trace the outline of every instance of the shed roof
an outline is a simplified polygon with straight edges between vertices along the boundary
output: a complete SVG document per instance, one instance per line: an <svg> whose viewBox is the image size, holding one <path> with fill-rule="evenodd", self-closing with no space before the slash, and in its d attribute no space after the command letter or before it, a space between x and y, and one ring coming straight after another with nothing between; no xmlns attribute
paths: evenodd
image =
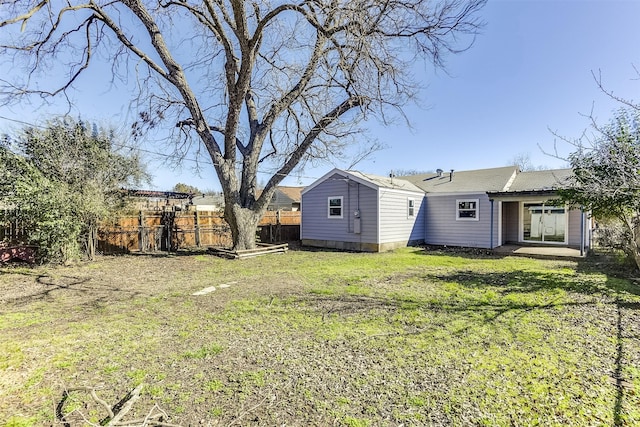
<svg viewBox="0 0 640 427"><path fill-rule="evenodd" d="M408 180L396 177L387 177L370 174L366 174L359 171L349 170L351 171L345 171L354 176L368 182L380 188L396 189L423 193L423 190Z"/></svg>
<svg viewBox="0 0 640 427"><path fill-rule="evenodd" d="M321 183L330 179L335 179L335 174L344 177L339 179L349 179L374 189L383 188L413 192L418 193L425 193L422 189L405 179L385 177L351 170L343 170L335 168L304 189L302 193L306 193Z"/></svg>
<svg viewBox="0 0 640 427"><path fill-rule="evenodd" d="M444 172L440 174L436 173L423 174L399 177L403 180L406 180L414 184L425 192L430 193L467 193L480 192L505 191L514 179L518 170L516 166L509 166L505 167L464 171Z"/></svg>

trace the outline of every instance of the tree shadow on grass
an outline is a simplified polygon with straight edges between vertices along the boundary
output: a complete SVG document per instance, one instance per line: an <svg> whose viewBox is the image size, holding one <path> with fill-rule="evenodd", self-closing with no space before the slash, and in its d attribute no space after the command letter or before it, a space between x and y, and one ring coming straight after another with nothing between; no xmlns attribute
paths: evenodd
<svg viewBox="0 0 640 427"><path fill-rule="evenodd" d="M306 303L315 307L326 315L346 316L365 316L369 312L388 313L389 319L402 310L415 309L432 312L435 320L425 325L407 327L404 333L396 330L382 335L397 336L427 333L431 334L464 335L480 325L489 324L497 328L510 328L526 315L536 311L546 311L567 308L571 310L595 309L594 316L602 315L600 311L605 306L604 312L612 314L611 320L616 332L610 337L615 346L610 353L615 354L614 371L609 374L615 389L615 400L612 408L614 425L619 426L625 425L625 402L637 393L630 378L626 378L625 367L634 365L634 356L628 352L637 352L636 347L629 344L629 340L640 340L637 321L640 316L640 288L629 281L607 275L603 276L588 260L583 265L577 265L576 272L534 271L485 272L470 270L455 270L445 274L437 271L419 276L426 283L454 283L461 287L435 296L399 292L393 295L353 295L340 293L329 295L314 295L307 297ZM447 323L449 317L444 316L442 321L438 320L438 313L459 314L463 322L453 329ZM511 321L503 322L498 321L508 315ZM370 337L356 338L356 341L365 340ZM582 321L589 323L588 316ZM487 297L490 291L493 297ZM520 299L517 294L524 294ZM464 288L471 292L465 293ZM592 278L588 273L594 273Z"/></svg>
<svg viewBox="0 0 640 427"><path fill-rule="evenodd" d="M625 421L623 417L623 405L626 395L638 393L638 390L634 390L632 383L626 380L624 376L624 369L625 363L628 363L628 355L625 354L624 341L633 339L639 340L640 336L629 332L628 329L629 324L634 324L633 320L624 322L626 317L634 319L634 312L640 311L640 303L636 302L623 302L617 299L616 304L616 350L615 369L613 375L613 379L615 380L616 396L614 407L614 425L616 427L625 425Z"/></svg>
<svg viewBox="0 0 640 427"><path fill-rule="evenodd" d="M540 272L522 271L481 273L477 271L456 271L449 274L434 274L427 278L448 282L454 282L466 288L491 288L503 295L514 293L533 293L560 290L590 296L603 296L610 300L604 303L615 306L615 316L616 336L611 338L615 340L615 367L612 376L616 389L616 394L613 412L614 426L624 426L623 405L625 398L638 392L624 375L624 367L630 363L629 356L625 354L625 340L640 338L637 334L637 325L631 320L625 321L625 318L637 318L640 304L635 297L640 296L640 286L628 280L628 272L615 268L615 265L608 263L603 267L602 263L595 263L590 258L578 262L576 273L584 273L580 277L553 272ZM527 306L508 305L502 308L490 307L496 314L489 319L494 322L499 316L516 309L522 313L536 309L548 309L560 306L604 304L601 300L593 303L553 303ZM589 274L593 274L594 278L589 278ZM603 281L601 274L606 275Z"/></svg>
<svg viewBox="0 0 640 427"><path fill-rule="evenodd" d="M458 270L450 273L437 273L425 275L425 279L446 282L454 282L468 288L492 288L503 295L514 293L532 293L559 290L587 295L601 294L606 295L615 295L622 291L640 295L640 289L636 289L608 280L603 280L599 277L578 277L551 271L547 272L534 271L480 272L473 270Z"/></svg>
<svg viewBox="0 0 640 427"><path fill-rule="evenodd" d="M97 283L89 277L81 277L69 275L58 275L54 276L26 270L17 270L9 273L33 278L33 280L27 280L19 286L6 290L0 299L6 304L20 305L43 301L53 301L60 295L72 298L80 305L101 305L117 299L127 299L136 297L140 293L104 283Z"/></svg>
<svg viewBox="0 0 640 427"><path fill-rule="evenodd" d="M525 270L506 272L496 272L482 273L475 270L459 270L451 277L451 281L459 281L465 285L482 286L500 286L509 285L509 288L522 292L535 292L544 290L559 289L586 294L601 293L617 293L621 292L640 296L640 286L633 277L638 274L638 270L616 259L609 257L591 255L585 258L575 259L570 257L538 256L532 258L550 261L575 261L575 274L595 275L605 275L606 279L604 283L598 278L581 277L579 281L572 275L565 275L552 271L545 273ZM487 249L471 248L439 248L414 252L418 256L451 257L469 261L502 259L513 255L497 253ZM431 275L435 279L446 280L446 276Z"/></svg>

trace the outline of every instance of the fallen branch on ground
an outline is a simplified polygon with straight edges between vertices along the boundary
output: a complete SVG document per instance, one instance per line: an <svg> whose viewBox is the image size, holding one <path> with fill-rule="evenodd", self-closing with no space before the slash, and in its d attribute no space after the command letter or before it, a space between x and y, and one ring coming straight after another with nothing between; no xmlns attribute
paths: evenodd
<svg viewBox="0 0 640 427"><path fill-rule="evenodd" d="M143 384L140 384L130 392L112 407L105 401L98 396L95 387L82 386L65 389L62 398L58 404L56 410L56 418L66 427L71 427L71 417L74 415L82 420L83 423L96 427L103 426L120 427L118 426L137 427L181 427L180 425L164 422L168 417L167 413L155 405L144 418L132 420L124 421L124 417L129 413L138 399L143 388ZM94 402L99 406L104 409L107 415L97 424L90 422L87 416L77 409L75 409L66 414L64 412L64 407L71 393L76 391L81 391L88 392Z"/></svg>

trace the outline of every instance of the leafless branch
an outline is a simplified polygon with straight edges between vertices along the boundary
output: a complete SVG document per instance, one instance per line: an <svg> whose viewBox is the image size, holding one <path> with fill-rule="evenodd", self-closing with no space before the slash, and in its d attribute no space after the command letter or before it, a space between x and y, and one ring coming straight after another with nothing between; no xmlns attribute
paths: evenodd
<svg viewBox="0 0 640 427"><path fill-rule="evenodd" d="M376 144L357 149L355 134L363 120L374 117L386 123L403 114L402 108L413 99L421 82L416 82L408 69L417 58L442 68L446 54L460 52L470 47L482 25L477 15L487 0L309 0L273 2L230 0L68 0L58 3L45 0L16 0L0 4L0 53L13 55L13 62L24 65L24 72L0 78L0 95L6 103L30 96L66 96L98 61L110 61L111 83L132 86L133 105L139 118L131 127L137 140L151 130L171 122L172 155L183 156L190 150L206 150L224 191L228 219L233 232L239 234L237 223L251 223L272 189L287 174L308 160L312 162L354 152L353 165L379 148ZM275 171L260 199L256 200L258 166ZM57 79L50 79L52 65L56 70ZM248 219L235 221L245 214Z"/></svg>
<svg viewBox="0 0 640 427"><path fill-rule="evenodd" d="M56 410L58 420L68 426L72 425L69 422L73 415L80 417L84 423L93 426L101 425L114 427L139 425L141 427L181 427L178 425L164 421L168 418L168 414L155 404L144 418L124 421L124 419L139 399L143 386L141 383L129 393L117 404L112 407L97 395L96 387L92 387L82 386L69 388L63 392L63 396ZM71 393L76 391L83 391L89 393L93 401L101 407L107 414L100 424L91 423L85 415L77 409L67 414L64 414L64 406Z"/></svg>
<svg viewBox="0 0 640 427"><path fill-rule="evenodd" d="M597 87L605 94L612 99L623 105L632 109L640 111L640 103L631 99L625 98L618 96L611 90L607 88L603 82L601 70L598 70L597 75L593 70L591 73L593 78L596 83ZM636 67L634 66L635 73L640 79L640 73Z"/></svg>

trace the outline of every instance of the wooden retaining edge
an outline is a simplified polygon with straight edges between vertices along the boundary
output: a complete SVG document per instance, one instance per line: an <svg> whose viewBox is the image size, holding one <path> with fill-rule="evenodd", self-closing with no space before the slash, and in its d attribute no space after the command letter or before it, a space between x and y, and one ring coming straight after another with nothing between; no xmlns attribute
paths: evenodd
<svg viewBox="0 0 640 427"><path fill-rule="evenodd" d="M264 244L258 244L258 247L254 249L243 250L239 251L234 251L221 248L213 247L208 248L208 251L213 253L213 254L232 259L241 259L274 253L286 253L288 250L288 243L283 244L274 245Z"/></svg>

